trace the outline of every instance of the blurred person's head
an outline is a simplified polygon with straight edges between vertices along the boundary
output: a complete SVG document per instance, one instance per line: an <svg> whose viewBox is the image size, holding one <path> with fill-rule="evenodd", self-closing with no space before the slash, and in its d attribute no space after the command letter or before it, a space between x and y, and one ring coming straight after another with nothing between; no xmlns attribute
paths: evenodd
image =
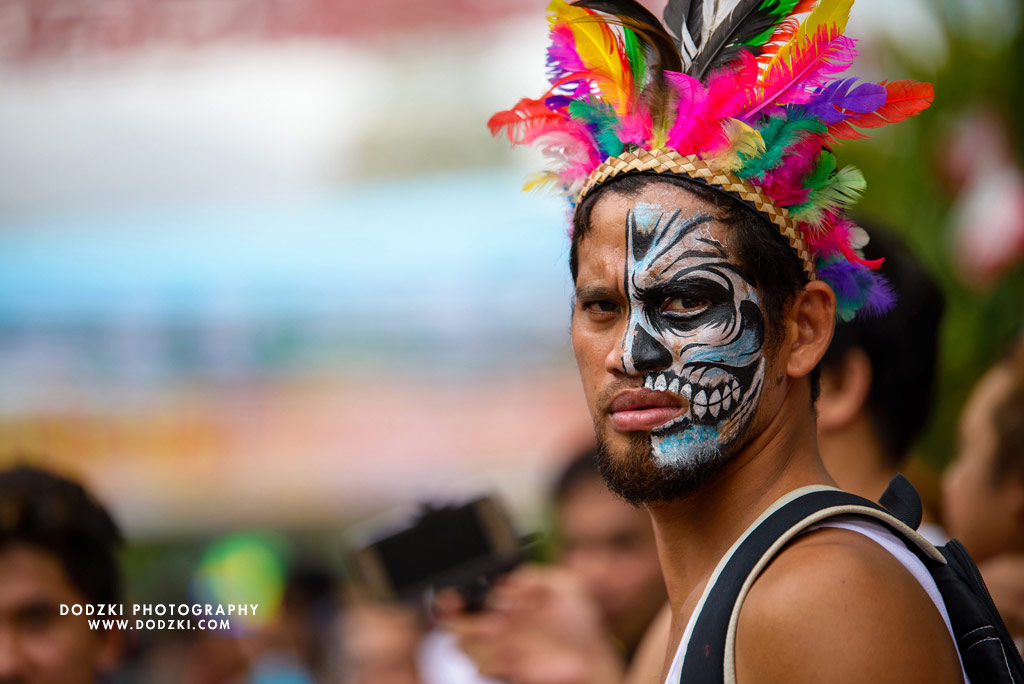
<svg viewBox="0 0 1024 684"><path fill-rule="evenodd" d="M424 630L419 613L414 608L399 604L385 604L362 600L357 600L348 606L340 616L340 657L341 683L346 684L421 684L417 668L417 652Z"/></svg>
<svg viewBox="0 0 1024 684"><path fill-rule="evenodd" d="M20 466L0 472L0 684L90 684L116 664L119 642L116 631L90 629L86 615L60 615L60 605L117 603L120 599L120 574L115 551L122 538L111 516L81 485L34 467Z"/></svg>
<svg viewBox="0 0 1024 684"><path fill-rule="evenodd" d="M961 414L956 455L944 477L944 499L947 524L952 535L960 539L978 562L1002 553L1024 551L1024 339L1018 339L1008 354L986 373L974 387Z"/></svg>
<svg viewBox="0 0 1024 684"><path fill-rule="evenodd" d="M895 306L883 316L860 316L851 321L837 324L831 344L822 362L821 390L817 405L819 448L825 465L842 488L876 500L906 460L916 439L927 425L935 385L940 325L944 307L942 291L911 252L898 240L877 227L870 228L871 240L863 250L867 259L886 258L881 270L897 296Z"/></svg>
<svg viewBox="0 0 1024 684"><path fill-rule="evenodd" d="M576 572L598 604L613 635L632 653L646 628L666 600L666 591L650 518L646 512L630 505L609 491L597 468L596 451L592 446L570 462L557 479L553 493L556 517L561 542L560 563Z"/></svg>
<svg viewBox="0 0 1024 684"><path fill-rule="evenodd" d="M288 571L284 590L281 619L289 643L304 664L313 672L319 672L323 668L328 637L331 625L335 617L336 600L334 575L326 568L311 560L291 565Z"/></svg>

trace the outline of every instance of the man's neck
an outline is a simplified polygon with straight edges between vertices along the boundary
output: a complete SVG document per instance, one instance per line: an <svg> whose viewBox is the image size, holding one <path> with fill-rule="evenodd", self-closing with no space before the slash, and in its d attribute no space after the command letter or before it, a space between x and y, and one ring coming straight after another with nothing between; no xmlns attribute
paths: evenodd
<svg viewBox="0 0 1024 684"><path fill-rule="evenodd" d="M822 464L817 448L815 422L807 391L792 385L778 410L763 429L713 477L694 494L684 499L651 506L650 510L675 621L686 618L720 559L752 522L778 498L799 487L816 484L835 485Z"/></svg>

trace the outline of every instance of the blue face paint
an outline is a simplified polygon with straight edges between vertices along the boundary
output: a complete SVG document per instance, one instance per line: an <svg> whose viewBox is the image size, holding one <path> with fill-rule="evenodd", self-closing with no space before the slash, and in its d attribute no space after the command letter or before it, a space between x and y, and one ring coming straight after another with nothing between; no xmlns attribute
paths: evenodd
<svg viewBox="0 0 1024 684"><path fill-rule="evenodd" d="M642 232L649 233L653 231L658 224L664 212L662 208L658 205L645 202L636 203L632 211L637 228Z"/></svg>
<svg viewBox="0 0 1024 684"><path fill-rule="evenodd" d="M668 432L662 434L652 435L652 453L656 464L660 466L672 466L682 461L697 464L713 460L722 454L718 446L719 437L718 428L706 425L691 425L687 429Z"/></svg>
<svg viewBox="0 0 1024 684"><path fill-rule="evenodd" d="M638 203L627 215L627 260L624 274L630 314L622 345L623 371L643 375L645 388L678 394L685 398L686 411L674 420L651 431L652 456L658 465L696 464L717 458L740 434L753 417L764 384L764 320L753 280L728 254L723 243L711 234L712 215L705 213L690 216L649 203Z"/></svg>

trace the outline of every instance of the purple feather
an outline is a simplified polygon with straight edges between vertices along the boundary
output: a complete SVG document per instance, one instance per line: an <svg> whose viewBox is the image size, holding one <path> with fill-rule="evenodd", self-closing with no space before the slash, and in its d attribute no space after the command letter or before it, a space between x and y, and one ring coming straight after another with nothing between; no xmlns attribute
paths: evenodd
<svg viewBox="0 0 1024 684"><path fill-rule="evenodd" d="M885 278L876 272L855 263L848 261L839 254L818 261L818 274L821 279L829 284L836 296L837 318L844 321L849 321L859 313L867 315L880 315L891 309L896 300L896 294Z"/></svg>
<svg viewBox="0 0 1024 684"><path fill-rule="evenodd" d="M826 264L819 263L818 271L820 278L828 283L832 288L840 302L851 302L861 299L862 284L859 277L862 270L856 265L840 257L831 259Z"/></svg>
<svg viewBox="0 0 1024 684"><path fill-rule="evenodd" d="M874 111L885 104L887 99L887 91L883 86L873 83L863 83L855 87L856 77L835 81L822 90L805 106L806 110L828 124L837 123L853 115L865 114Z"/></svg>
<svg viewBox="0 0 1024 684"><path fill-rule="evenodd" d="M568 106L573 100L573 98L565 95L552 95L545 99L544 103L549 109L554 110Z"/></svg>
<svg viewBox="0 0 1024 684"><path fill-rule="evenodd" d="M870 273L871 279L871 285L868 291L866 300L863 306L863 311L870 315L880 315L892 309L896 302L897 296L889 282L881 275L876 272Z"/></svg>

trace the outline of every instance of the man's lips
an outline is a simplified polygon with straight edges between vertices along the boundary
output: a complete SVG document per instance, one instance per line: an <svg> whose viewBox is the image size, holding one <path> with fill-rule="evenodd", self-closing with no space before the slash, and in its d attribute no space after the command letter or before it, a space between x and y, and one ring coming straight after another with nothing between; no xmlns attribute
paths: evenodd
<svg viewBox="0 0 1024 684"><path fill-rule="evenodd" d="M685 399L677 394L641 388L624 390L617 394L609 405L608 412L613 427L621 432L648 431L672 420L684 412Z"/></svg>

